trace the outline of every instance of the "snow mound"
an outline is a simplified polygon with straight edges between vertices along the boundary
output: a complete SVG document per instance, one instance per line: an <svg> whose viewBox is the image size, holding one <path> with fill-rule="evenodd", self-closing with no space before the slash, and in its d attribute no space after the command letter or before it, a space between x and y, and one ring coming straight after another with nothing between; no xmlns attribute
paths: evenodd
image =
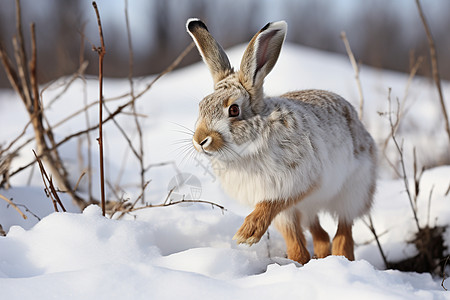
<svg viewBox="0 0 450 300"><path fill-rule="evenodd" d="M0 284L3 299L47 299L51 297L57 299L247 299L273 299L277 297L288 299L327 299L331 296L349 299L449 299L450 295L445 293L429 274L411 274L394 271L380 271L364 260L350 262L341 257L329 257L325 259L313 260L303 267L283 258L258 258L256 253L247 249L236 249L228 245L192 248L164 256L157 243L154 226L159 223L136 221L119 221L103 218L98 207L90 206L82 214L54 213L46 217L29 231L13 226L7 237L0 238ZM234 218L227 213L220 218ZM210 235L217 234L211 231Z"/></svg>

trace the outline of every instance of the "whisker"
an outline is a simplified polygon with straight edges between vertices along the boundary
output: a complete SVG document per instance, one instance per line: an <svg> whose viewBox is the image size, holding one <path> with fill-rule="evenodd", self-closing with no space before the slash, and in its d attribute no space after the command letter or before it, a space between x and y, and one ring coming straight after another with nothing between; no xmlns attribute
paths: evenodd
<svg viewBox="0 0 450 300"><path fill-rule="evenodd" d="M189 161L195 157L195 155L198 155L198 153L193 147L186 150L182 159L180 162L180 164L182 164Z"/></svg>
<svg viewBox="0 0 450 300"><path fill-rule="evenodd" d="M170 122L169 120L169 122L182 128L193 134L194 134L194 131L188 127L174 122Z"/></svg>
<svg viewBox="0 0 450 300"><path fill-rule="evenodd" d="M171 153L175 152L179 152L176 154L180 155L184 154L187 150L189 150L193 148L192 145L188 144L183 144L185 145L182 145L171 151Z"/></svg>
<svg viewBox="0 0 450 300"><path fill-rule="evenodd" d="M229 146L225 146L221 149L223 149L223 153L228 154L233 158L238 159L242 158L241 157L241 155L230 147Z"/></svg>
<svg viewBox="0 0 450 300"><path fill-rule="evenodd" d="M189 135L187 136L193 137L193 133L180 130L172 130L172 132L180 133L184 135Z"/></svg>
<svg viewBox="0 0 450 300"><path fill-rule="evenodd" d="M169 145L174 145L181 144L185 143L191 145L192 140L190 139L182 139L175 141Z"/></svg>

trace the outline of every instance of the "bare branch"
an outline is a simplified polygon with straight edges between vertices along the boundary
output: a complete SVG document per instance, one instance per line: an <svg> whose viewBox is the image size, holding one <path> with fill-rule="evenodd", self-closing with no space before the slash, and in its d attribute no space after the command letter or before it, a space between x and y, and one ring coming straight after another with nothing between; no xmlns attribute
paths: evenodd
<svg viewBox="0 0 450 300"><path fill-rule="evenodd" d="M359 119L361 120L363 119L364 99L363 95L362 88L359 76L359 67L354 56L347 38L346 33L342 31L340 36L343 41L348 55L353 68L355 73L355 78L357 83L358 91L360 99L359 114Z"/></svg>
<svg viewBox="0 0 450 300"><path fill-rule="evenodd" d="M136 199L132 205L125 208L122 212L117 219L121 219L124 215L131 212L149 208L162 207L167 207L180 204L187 203L193 203L210 204L213 208L216 207L220 208L223 211L221 212L226 211L225 207L216 203L210 201L197 199L198 200L188 200L184 199L171 202L170 197L174 189L171 189L168 193L168 194L164 202L160 204L152 205L154 204L149 204L144 206L136 207L135 206L140 199L142 195L142 194ZM146 187L147 186L149 182L147 182L145 186Z"/></svg>
<svg viewBox="0 0 450 300"><path fill-rule="evenodd" d="M372 233L374 237L377 244L377 246L382 257L386 270L388 267L388 263L384 252L381 246L381 244L379 240L379 237L375 229L371 215L369 213L368 217L369 221L369 224L368 224L363 220L366 225Z"/></svg>
<svg viewBox="0 0 450 300"><path fill-rule="evenodd" d="M22 212L16 205L15 203L14 203L9 199L1 194L0 193L0 198L4 200L10 204L8 205L10 205L21 215L23 219L27 219L27 216L23 213Z"/></svg>
<svg viewBox="0 0 450 300"><path fill-rule="evenodd" d="M33 22L30 27L31 32L32 48L32 57L31 61L29 65L30 75L31 89L32 87L34 114L36 114L37 115L41 113L40 109L41 105L38 102L40 98L39 97L38 85L37 76L37 51L36 42L35 25Z"/></svg>
<svg viewBox="0 0 450 300"><path fill-rule="evenodd" d="M409 93L409 89L414 78L417 72L423 61L423 57L421 55L416 61L410 71L409 75L402 100L400 104L394 124L394 133L396 133L400 125L401 120L403 119L405 115L404 110L405 104ZM382 151L385 156L386 156L386 152L388 144L391 139L391 135L389 134L386 138L383 144Z"/></svg>
<svg viewBox="0 0 450 300"><path fill-rule="evenodd" d="M445 127L448 137L450 143L450 127L448 115L445 103L441 86L441 81L438 66L437 53L434 40L424 14L419 0L416 0L416 3L419 14L425 30L428 41L430 53L432 72L435 83L438 91L441 107L445 122Z"/></svg>
<svg viewBox="0 0 450 300"><path fill-rule="evenodd" d="M95 49L99 56L99 111L99 123L98 127L99 131L99 135L98 139L100 159L100 173L101 195L101 201L102 213L104 217L106 213L105 187L104 172L103 142L103 133L102 129L103 121L103 61L105 53L106 53L100 16L96 2L94 1L92 4L94 8L97 18L101 46Z"/></svg>
<svg viewBox="0 0 450 300"><path fill-rule="evenodd" d="M82 61L78 69L71 77L68 81L63 83L64 87L63 90L50 100L49 100L47 105L46 103L46 108L52 107L51 106L51 105L62 97L67 91L77 78L82 77L86 70L88 66L88 61ZM43 94L48 88L52 86L53 82L42 88L42 89L40 93L40 98L43 99Z"/></svg>
<svg viewBox="0 0 450 300"><path fill-rule="evenodd" d="M144 187L140 194L137 198L126 210L121 213L117 219L121 219L127 212L130 212L130 210L134 209L134 208L137 203L142 197L142 196L144 193L146 188L151 181L147 181L144 185ZM173 191L170 191L169 194L170 196L170 193Z"/></svg>
<svg viewBox="0 0 450 300"><path fill-rule="evenodd" d="M157 81L162 77L176 68L185 56L192 50L195 45L193 41L186 48L173 62L172 64L157 76L138 94L134 98L124 104L117 107L115 111L111 113L108 117L103 120L103 124L109 121L122 112L136 100L144 95L153 85ZM53 146L49 151L53 151L54 150L63 144L78 136L86 134L94 130L98 129L99 124L97 124L69 135L64 138ZM33 165L35 163L35 159L27 164L17 169L9 174L10 177L14 176ZM127 93L113 98L107 99L111 101L123 98L130 95ZM84 108L70 116L73 117L80 113L84 112L86 108ZM89 104L90 107L99 103L99 101ZM84 205L81 201L77 201L77 205L82 206ZM63 122L62 121L57 124L53 126L55 127L60 126ZM27 140L25 144L27 144L35 138L30 138L32 139ZM24 145L20 146L23 147Z"/></svg>
<svg viewBox="0 0 450 300"><path fill-rule="evenodd" d="M77 190L80 183L83 177L86 173L86 171L82 172L82 173L77 181L76 186L75 184L74 191L75 191Z"/></svg>
<svg viewBox="0 0 450 300"><path fill-rule="evenodd" d="M393 114L389 113L389 120L391 128L391 136L394 143L399 154L400 158L400 163L402 171L403 180L405 188L410 204L418 231L419 233L420 231L420 227L418 219L416 210L413 202L413 198L410 191L409 186L409 182L407 177L405 165L404 161L403 148L398 144L394 130L394 123L392 119L392 115ZM389 104L389 112L391 112L391 89L389 88L388 98Z"/></svg>
<svg viewBox="0 0 450 300"><path fill-rule="evenodd" d="M25 101L25 96L23 93L22 87L20 82L19 81L18 76L13 67L10 59L7 55L6 51L1 43L0 44L0 57L9 81L14 90L15 90L22 100Z"/></svg>
<svg viewBox="0 0 450 300"><path fill-rule="evenodd" d="M31 97L32 99L31 89L29 83L29 71L26 65L27 61L24 38L22 29L21 10L20 0L16 0L16 23L17 37L13 37L13 42L15 57L18 69L19 77L22 83L23 94L24 96L23 100L27 105L29 108L32 104Z"/></svg>
<svg viewBox="0 0 450 300"><path fill-rule="evenodd" d="M42 178L48 197L50 197L53 203L55 212L58 212L57 204L60 204L59 205L64 212L66 212L66 210L62 203L56 190L53 183L52 178L48 176L47 172L46 172L42 162L38 157L35 151L31 150L36 158L37 161L40 169ZM48 186L47 184L48 181Z"/></svg>
<svg viewBox="0 0 450 300"><path fill-rule="evenodd" d="M190 200L182 199L182 200L170 202L159 204L153 205L151 204L140 207L135 207L126 212L131 212L148 208L161 207L166 207L174 205L176 205L184 203L196 203L209 204L213 207L217 207L221 209L222 211L226 211L226 208L223 206L213 202L205 200Z"/></svg>
<svg viewBox="0 0 450 300"><path fill-rule="evenodd" d="M142 193L141 202L145 204L145 192L144 194L145 186L145 180L144 157L144 153L143 144L144 146L142 130L137 113L135 100L132 103L132 111L134 115L134 119L138 135L139 143L139 153L132 149L136 156L138 160L140 169L141 189ZM133 61L134 57L132 43L128 12L128 0L125 0L125 17L127 33L129 53L129 72L128 76L130 87L130 93L133 100L135 97L134 93L133 72Z"/></svg>

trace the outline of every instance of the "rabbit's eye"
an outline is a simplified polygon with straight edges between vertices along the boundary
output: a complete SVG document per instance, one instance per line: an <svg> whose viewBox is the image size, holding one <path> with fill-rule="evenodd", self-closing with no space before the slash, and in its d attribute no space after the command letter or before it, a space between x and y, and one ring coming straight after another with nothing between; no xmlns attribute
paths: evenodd
<svg viewBox="0 0 450 300"><path fill-rule="evenodd" d="M240 112L240 109L238 105L237 104L233 104L229 107L228 111L229 117L235 117L239 116Z"/></svg>

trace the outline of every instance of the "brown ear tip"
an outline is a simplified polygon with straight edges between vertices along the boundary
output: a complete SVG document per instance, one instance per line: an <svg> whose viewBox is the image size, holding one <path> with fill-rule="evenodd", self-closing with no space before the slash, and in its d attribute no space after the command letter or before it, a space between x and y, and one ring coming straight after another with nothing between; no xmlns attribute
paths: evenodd
<svg viewBox="0 0 450 300"><path fill-rule="evenodd" d="M189 32L191 32L195 31L196 28L202 28L208 31L208 30L204 22L203 23L200 19L194 18L192 18L187 20L186 27Z"/></svg>

